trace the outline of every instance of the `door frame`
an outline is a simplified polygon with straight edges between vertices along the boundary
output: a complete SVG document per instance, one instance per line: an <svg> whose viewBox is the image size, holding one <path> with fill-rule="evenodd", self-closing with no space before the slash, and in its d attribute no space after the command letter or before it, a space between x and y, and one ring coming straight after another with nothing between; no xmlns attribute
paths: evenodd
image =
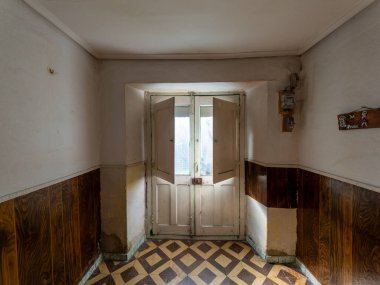
<svg viewBox="0 0 380 285"><path fill-rule="evenodd" d="M246 235L245 228L246 223L245 182L245 169L244 165L245 149L245 92L241 91L221 92L151 92L145 91L145 114L144 118L145 140L146 179L145 208L146 208L145 225L145 229L146 237L150 238L165 239L173 238L180 239L189 239L190 236L164 235L153 235L153 221L154 223L152 192L153 187L152 170L152 128L151 124L152 120L151 97L154 96L223 96L239 95L239 111L240 115L239 120L239 184L239 234L235 236L199 236L201 237L193 236L190 238L203 240L228 239L245 240Z"/></svg>

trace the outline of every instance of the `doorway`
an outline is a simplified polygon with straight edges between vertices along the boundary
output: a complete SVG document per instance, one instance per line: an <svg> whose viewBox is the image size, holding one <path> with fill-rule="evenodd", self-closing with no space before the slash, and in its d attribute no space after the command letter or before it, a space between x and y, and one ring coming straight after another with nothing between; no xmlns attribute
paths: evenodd
<svg viewBox="0 0 380 285"><path fill-rule="evenodd" d="M148 167L151 174L150 185L150 204L147 209L151 216L150 225L150 236L216 237L237 238L241 233L240 221L241 203L241 162L242 158L240 149L241 131L241 112L240 108L241 94L209 95L176 95L170 96L152 93L149 97L151 149Z"/></svg>

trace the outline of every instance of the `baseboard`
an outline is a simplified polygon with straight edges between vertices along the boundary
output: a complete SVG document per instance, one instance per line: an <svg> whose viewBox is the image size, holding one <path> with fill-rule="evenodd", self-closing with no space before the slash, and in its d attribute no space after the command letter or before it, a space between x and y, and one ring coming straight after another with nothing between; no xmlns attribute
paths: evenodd
<svg viewBox="0 0 380 285"><path fill-rule="evenodd" d="M246 239L249 244L264 261L270 263L286 264L295 263L296 261L296 257L294 256L283 255L281 256L271 256L266 254L261 248L257 246L253 240L248 236L247 235L247 239Z"/></svg>
<svg viewBox="0 0 380 285"><path fill-rule="evenodd" d="M103 260L103 258L101 254L100 254L88 270L81 280L78 284L79 285L84 285L89 279L98 267Z"/></svg>
<svg viewBox="0 0 380 285"><path fill-rule="evenodd" d="M229 236L197 236L183 235L168 234L164 235L148 235L148 238L151 239L163 240L167 239L190 240L194 240L194 241L198 240L205 241L226 240L230 241L235 240L239 240L244 241L244 237L242 240L239 235Z"/></svg>
<svg viewBox="0 0 380 285"><path fill-rule="evenodd" d="M128 254L126 253L108 253L104 252L102 253L104 260L120 261L124 261L128 260Z"/></svg>
<svg viewBox="0 0 380 285"><path fill-rule="evenodd" d="M321 285L321 284L302 262L297 258L296 257L295 263L298 268L299 268L303 275L307 277L309 281L310 282L314 285Z"/></svg>
<svg viewBox="0 0 380 285"><path fill-rule="evenodd" d="M132 245L127 253L103 253L103 256L104 260L124 261L128 261L133 257L140 246L144 243L146 239L145 235L141 235L141 237Z"/></svg>

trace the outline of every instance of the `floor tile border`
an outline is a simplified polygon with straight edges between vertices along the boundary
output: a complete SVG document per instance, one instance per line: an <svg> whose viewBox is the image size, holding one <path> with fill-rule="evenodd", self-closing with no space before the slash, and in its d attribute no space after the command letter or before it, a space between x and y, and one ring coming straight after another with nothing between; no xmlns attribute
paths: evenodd
<svg viewBox="0 0 380 285"><path fill-rule="evenodd" d="M247 235L247 239L246 240L248 243L258 254L265 262L270 263L286 264L295 263L296 261L296 257L294 256L289 255L277 256L271 256L262 251L262 249L257 246L252 239L250 239Z"/></svg>
<svg viewBox="0 0 380 285"><path fill-rule="evenodd" d="M309 282L310 282L314 285L321 285L321 284L317 279L308 269L297 257L295 263L300 270L303 275L307 277Z"/></svg>
<svg viewBox="0 0 380 285"><path fill-rule="evenodd" d="M84 284L88 281L95 271L99 266L103 260L103 258L102 254L99 254L99 256L97 258L88 270L81 280L78 284L79 285L86 285Z"/></svg>

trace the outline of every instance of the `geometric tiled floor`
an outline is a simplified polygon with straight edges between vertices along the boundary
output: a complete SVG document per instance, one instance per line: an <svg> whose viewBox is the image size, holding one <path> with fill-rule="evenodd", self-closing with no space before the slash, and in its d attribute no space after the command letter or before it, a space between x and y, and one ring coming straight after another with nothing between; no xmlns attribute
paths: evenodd
<svg viewBox="0 0 380 285"><path fill-rule="evenodd" d="M185 285L196 284L254 284L273 285L278 284L282 285L293 284L301 285L310 284L304 276L293 269L283 265L275 265L264 262L247 243L236 241L197 241L175 240L149 240L140 247L133 260L127 262L120 262L106 261L101 264L86 284L91 285L149 284L181 284Z"/></svg>

